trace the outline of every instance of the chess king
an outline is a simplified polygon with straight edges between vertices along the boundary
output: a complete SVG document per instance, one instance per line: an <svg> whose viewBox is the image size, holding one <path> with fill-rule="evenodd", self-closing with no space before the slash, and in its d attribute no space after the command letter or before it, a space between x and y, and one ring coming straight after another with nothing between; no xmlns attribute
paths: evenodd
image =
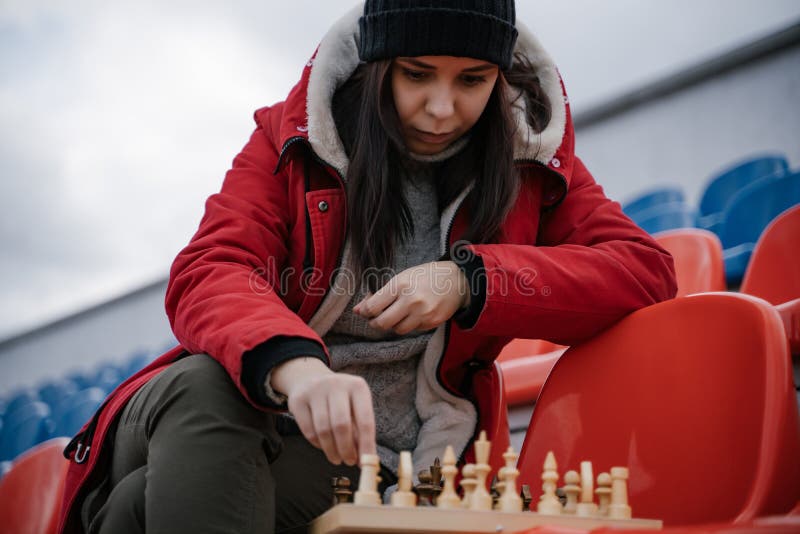
<svg viewBox="0 0 800 534"><path fill-rule="evenodd" d="M457 459L474 462L470 446L478 428L488 428L493 445L489 463L497 471L508 443L492 361L511 338L542 338L569 345L585 340L635 310L676 294L672 257L623 214L618 203L609 200L574 151L575 141L568 103L555 65L535 36L516 20L514 0L367 0L333 24L285 100L256 111L254 130L217 192L209 198L198 231L173 262L166 297L167 313L179 345L117 388L65 450L70 463L59 532L280 532L306 524L330 506L330 479L346 475L356 484L360 454L377 454L380 496L396 484L400 450L411 451L414 474L431 464L449 443ZM304 20L273 20L269 23L305 30ZM274 61L263 56L253 68L270 69ZM568 30L570 21L536 21Z"/></svg>

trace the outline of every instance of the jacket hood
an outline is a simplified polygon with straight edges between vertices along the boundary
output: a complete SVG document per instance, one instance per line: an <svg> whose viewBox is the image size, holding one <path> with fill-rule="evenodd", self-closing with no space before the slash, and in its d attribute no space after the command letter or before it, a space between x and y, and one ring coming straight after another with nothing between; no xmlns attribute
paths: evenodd
<svg viewBox="0 0 800 534"><path fill-rule="evenodd" d="M306 137L316 155L345 176L349 162L333 119L332 102L335 91L351 76L360 63L357 46L359 34L358 20L363 11L363 3L353 8L333 25L321 42L315 54L307 64L300 81L287 98L280 128L281 145L298 136ZM552 109L551 120L540 134L532 130L525 119L525 100L517 97L519 90L511 86L517 129L514 144L515 159L524 162L536 162L556 172L562 179L562 188L569 183L574 157L574 142L569 106L557 68L549 55L530 31L517 20L518 37L515 52L526 56L535 69ZM552 194L544 199L547 204L556 201L566 192L564 188L557 196Z"/></svg>

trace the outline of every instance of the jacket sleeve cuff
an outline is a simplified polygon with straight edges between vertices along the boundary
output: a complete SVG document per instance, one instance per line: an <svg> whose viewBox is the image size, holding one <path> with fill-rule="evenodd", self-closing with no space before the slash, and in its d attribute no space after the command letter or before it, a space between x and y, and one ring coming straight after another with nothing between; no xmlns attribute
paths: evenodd
<svg viewBox="0 0 800 534"><path fill-rule="evenodd" d="M468 307L457 312L452 318L462 330L468 330L476 324L485 304L487 288L487 283L483 261L479 255L463 249L452 254L448 253L443 256L440 261L446 260L453 261L462 271L465 275L470 293L470 303Z"/></svg>
<svg viewBox="0 0 800 534"><path fill-rule="evenodd" d="M265 407L278 410L287 410L286 398L270 388L267 380L276 366L288 360L300 357L316 357L327 364L327 357L323 348L319 343L302 337L284 336L277 336L245 353L242 358L242 373L241 378L243 386L254 401Z"/></svg>

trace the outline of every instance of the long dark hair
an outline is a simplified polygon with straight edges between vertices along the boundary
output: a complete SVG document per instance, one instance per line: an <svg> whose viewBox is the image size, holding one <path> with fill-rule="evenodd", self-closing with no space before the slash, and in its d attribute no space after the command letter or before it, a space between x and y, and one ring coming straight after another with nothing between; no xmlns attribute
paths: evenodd
<svg viewBox="0 0 800 534"><path fill-rule="evenodd" d="M401 168L406 160L404 143L391 89L391 59L361 64L349 79L336 92L333 99L334 120L350 161L347 177L349 234L357 277L369 269L391 269L396 248L413 236L413 220L404 196ZM532 65L524 56L517 54L511 70L500 74L484 111L472 129L468 146L438 166L437 192L440 213L471 183L475 185L465 200L470 214L469 229L460 239L479 244L498 240L501 226L517 195L520 178L514 164L513 141L516 129L512 108L520 98L525 100L527 124L536 132L541 132L550 121L551 107ZM509 84L521 91L516 98L509 98Z"/></svg>

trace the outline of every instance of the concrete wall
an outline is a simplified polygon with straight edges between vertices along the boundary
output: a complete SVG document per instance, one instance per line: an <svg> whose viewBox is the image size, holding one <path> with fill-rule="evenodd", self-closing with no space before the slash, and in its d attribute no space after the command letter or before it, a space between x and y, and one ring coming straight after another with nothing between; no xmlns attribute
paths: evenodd
<svg viewBox="0 0 800 534"><path fill-rule="evenodd" d="M101 306L0 344L0 395L5 395L22 386L35 386L43 381L60 378L72 371L84 371L97 367L99 363L125 361L134 351L145 350L154 355L175 344L164 309L163 301L167 282L160 282Z"/></svg>
<svg viewBox="0 0 800 534"><path fill-rule="evenodd" d="M709 176L736 161L763 152L785 153L792 169L800 168L800 46L795 46L756 62L707 80L687 89L647 103L576 131L577 152L611 198L623 201L648 188L664 184L681 184L690 200L696 206Z"/></svg>

